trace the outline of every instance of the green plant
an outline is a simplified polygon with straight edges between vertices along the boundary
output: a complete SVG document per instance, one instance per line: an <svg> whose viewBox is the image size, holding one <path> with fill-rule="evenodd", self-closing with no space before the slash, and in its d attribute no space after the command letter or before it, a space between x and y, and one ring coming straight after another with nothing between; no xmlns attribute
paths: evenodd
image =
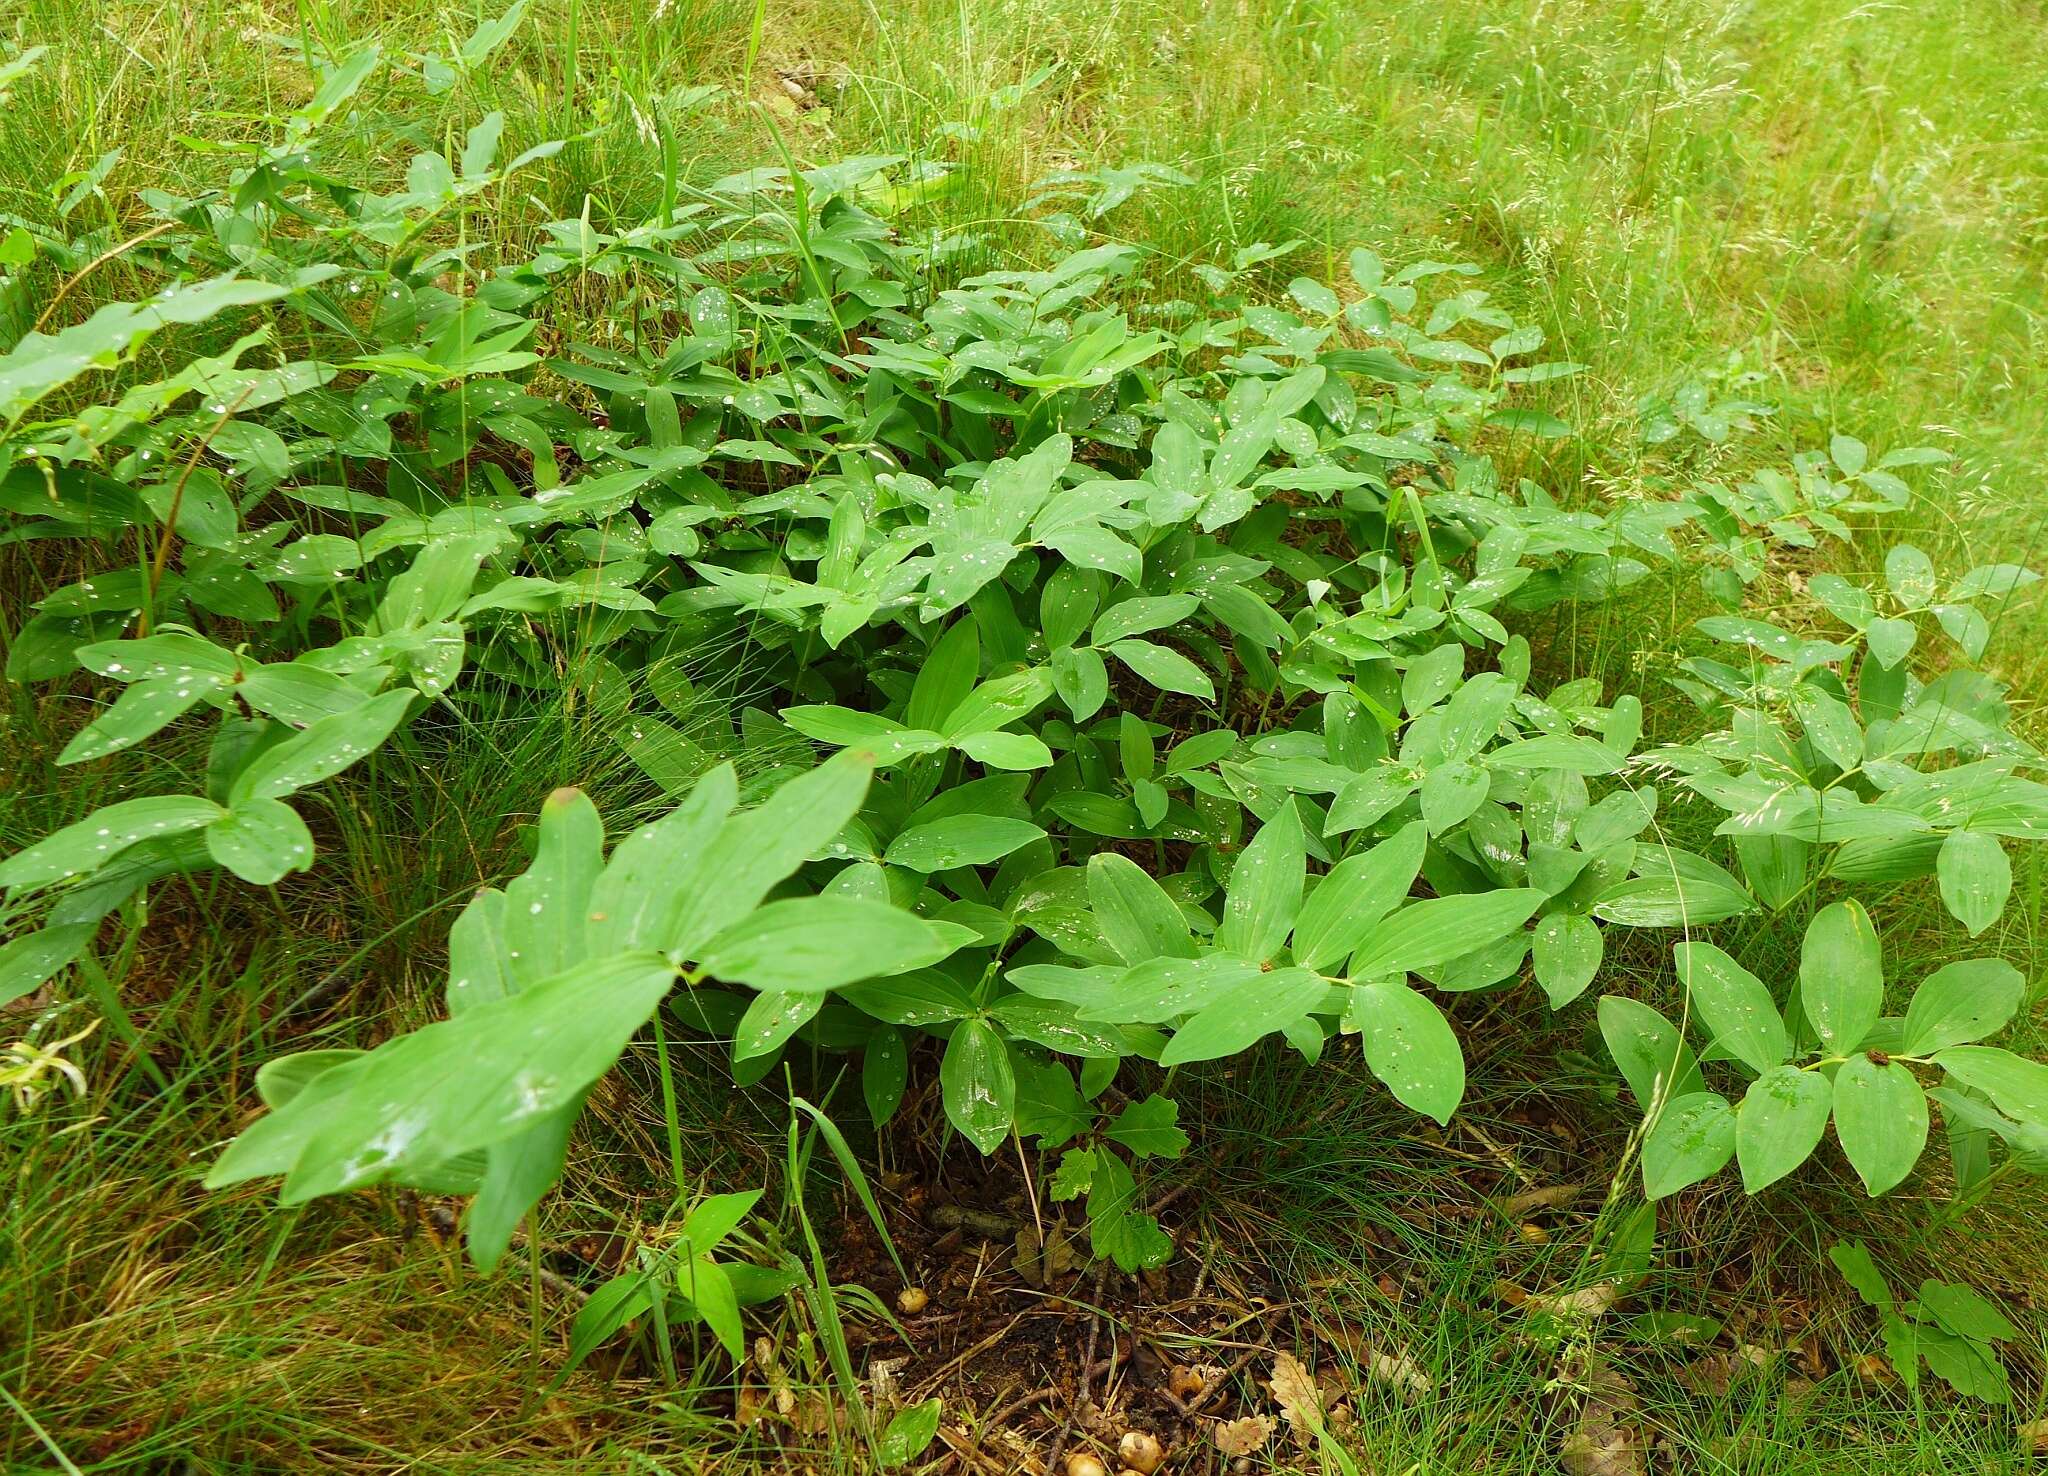
<svg viewBox="0 0 2048 1476"><path fill-rule="evenodd" d="M1947 1083L1932 1094L1945 1105L1969 1099L1974 1105L1950 1109L1958 1184L1968 1190L1982 1177L1992 1123L2009 1146L2023 1150L2041 1109L2037 1063L1975 1043L2005 1027L2022 1003L2026 981L2010 964L1987 958L1949 963L1919 983L1904 1017L1880 1018L1886 989L1879 940L1866 911L1851 899L1817 911L1806 930L1794 994L1804 1017L1793 1024L1780 1015L1771 987L1711 942L1685 941L1673 946L1677 970L1693 1013L1708 1034L1713 1056L1738 1064L1753 1079L1738 1106L1708 1089L1681 1032L1647 1005L1616 995L1602 1000L1599 1020L1611 1054L1654 1123L1642 1150L1645 1187L1652 1199L1674 1193L1738 1160L1745 1188L1753 1194L1796 1169L1818 1146L1832 1117L1841 1147L1872 1196L1897 1186L1918 1162L1929 1132L1928 1096L1912 1068L1940 1069Z"/></svg>
<svg viewBox="0 0 2048 1476"><path fill-rule="evenodd" d="M1901 545L1887 565L1899 615L1863 619L1855 645L1803 640L1748 614L1700 623L1748 664L1691 658L1684 687L1726 729L1642 753L1643 704L1588 677L1534 689L1531 645L1506 622L1611 594L1708 550L1717 598L1739 604L1765 537L1797 545L1899 504L1918 450L1878 460L1848 437L1744 484L1583 511L1501 471L1495 453L1570 433L1539 396L1580 374L1456 265L1351 252L1340 280L1260 284L1298 244L1247 246L1207 272L1210 308L1147 299L1145 253L1054 219L1049 265L980 271L973 241L895 228L935 176L929 162L882 155L724 180L638 224L556 219L530 257L483 265L458 239L469 202L552 153L543 143L499 166L502 117L475 123L457 161L420 150L393 194L346 187L315 164L320 135L382 63L358 51L210 199L155 199L166 291L18 341L0 362L0 491L19 540L56 543L95 571L48 594L8 648L17 681L107 679L122 690L58 755L61 764L110 762L197 714L214 716L203 791L120 799L0 863L11 904L43 924L0 952L0 998L27 993L91 951L101 922L159 880L215 867L267 887L312 864L322 790L431 706L461 723L484 692L566 689L676 807L605 852L597 808L571 789L544 805L531 867L473 900L452 929L448 1018L361 1054L288 1057L273 1068L272 1112L235 1140L209 1182L281 1176L289 1203L387 1180L470 1192L469 1248L487 1268L560 1172L583 1096L650 1020L721 1039L742 1081L761 1080L792 1045L860 1053L864 1100L886 1124L929 1037L949 1123L983 1155L1014 1135L1064 1150L1055 1196L1087 1198L1095 1250L1133 1268L1171 1249L1141 1208L1135 1161L1179 1156L1172 1074L1279 1037L1311 1063L1350 1037L1398 1101L1445 1123L1464 1098L1465 1056L1443 997L1534 984L1564 1010L1601 974L1608 927L1702 928L1809 901L1822 883L1938 877L1947 905L1980 933L2004 907L2002 838L2037 835L2039 789L1995 683L1960 667L1922 682L1898 627L1934 598L1932 562ZM1739 1158L1753 1190L1796 1168L1833 1120L1873 1193L1910 1171L1928 1122L1916 1065L1947 1071L1937 1097L1974 1158L2001 1136L2025 1168L2048 1118L2032 1061L1973 1043L2016 1012L2025 982L1995 959L1935 972L1922 986L1951 1039L1884 1033L1875 929L1849 900L1814 914L1800 1027L1746 967L1701 936L1678 945L1680 980L1721 1051L1760 1075L1741 1109L1702 1089L1680 1031L1638 1000L1604 999L1600 1023L1648 1119L1643 1170L1660 1196ZM729 1278L690 1222L604 1304L660 1314L678 1277ZM794 700L693 737L672 724L697 682L731 677ZM1662 775L1724 808L1735 870L1663 833ZM180 329L184 368L94 406L80 379ZM617 322L537 353L544 312L587 281L617 293ZM1971 601L2019 589L2024 570L1966 574L1934 615L1974 659L1986 621ZM694 1281L682 1297L731 1350L738 1303ZM1094 216L1171 170L1092 176Z"/></svg>
<svg viewBox="0 0 2048 1476"><path fill-rule="evenodd" d="M1929 1279L1922 1282L1917 1299L1898 1302L1862 1242L1838 1243L1827 1252L1839 1272L1867 1305L1879 1311L1886 1358L1909 1389L1918 1389L1921 1362L1960 1393L1996 1406L2010 1403L2009 1382L1995 1345L2021 1336L1995 1305L1966 1286Z"/></svg>

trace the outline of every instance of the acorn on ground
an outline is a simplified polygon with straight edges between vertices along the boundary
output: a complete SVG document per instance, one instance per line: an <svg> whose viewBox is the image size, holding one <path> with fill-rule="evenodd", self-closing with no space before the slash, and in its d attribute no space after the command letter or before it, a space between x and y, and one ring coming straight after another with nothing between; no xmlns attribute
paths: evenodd
<svg viewBox="0 0 2048 1476"><path fill-rule="evenodd" d="M1164 1459L1164 1451L1156 1437L1146 1432L1132 1431L1124 1434L1119 1443L1118 1452L1124 1466L1144 1476L1150 1476L1158 1470Z"/></svg>

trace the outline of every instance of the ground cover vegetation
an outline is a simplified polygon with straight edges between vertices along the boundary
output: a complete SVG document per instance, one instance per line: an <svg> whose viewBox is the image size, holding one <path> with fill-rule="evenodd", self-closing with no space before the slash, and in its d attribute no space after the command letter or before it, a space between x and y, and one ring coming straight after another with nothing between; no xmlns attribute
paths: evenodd
<svg viewBox="0 0 2048 1476"><path fill-rule="evenodd" d="M26 1469L771 1468L1747 1471L2014 1467L2041 1442L2038 1204L2048 1133L2039 1015L2038 517L1994 494L2026 451L2024 339L2039 299L2039 177L2000 173L1980 241L1920 245L1903 185L1837 261L1842 343L1814 349L1786 321L1807 279L1772 282L1761 336L1658 336L1678 306L1636 300L1656 211L1673 259L1740 135L1682 130L1751 99L1740 25L1617 15L1641 49L1567 30L1546 42L1578 71L1507 76L1488 27L1413 34L1376 117L1326 91L1370 23L1292 9L1146 14L1154 70L1228 57L1188 99L1056 32L1052 12L618 15L516 6L436 28L413 16L228 17L263 104L218 92L234 57L173 52L147 106L216 124L156 140L153 178L70 134L128 85L122 13L67 50L28 12L0 66L17 196L0 221L0 467L10 708L0 1003L8 1012L8 1456ZM1559 248L1482 182L1542 146L1563 208L1627 207L1626 242ZM1993 307L1900 306L1972 251L2012 272ZM1450 230L1389 230L1345 193L1371 177L1389 214L1469 193ZM1992 62L1978 90L2039 133L2041 96ZM1467 138L1414 101L1429 79L1483 105ZM1625 139L1638 176L1584 165L1599 128ZM1888 322L1918 354L1880 367L1858 357ZM1426 185L1369 171L1407 150Z"/></svg>

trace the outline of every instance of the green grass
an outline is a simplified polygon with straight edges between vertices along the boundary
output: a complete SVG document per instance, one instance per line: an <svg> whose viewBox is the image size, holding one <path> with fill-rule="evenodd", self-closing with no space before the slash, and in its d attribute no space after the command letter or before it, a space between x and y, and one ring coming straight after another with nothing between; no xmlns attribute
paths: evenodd
<svg viewBox="0 0 2048 1476"><path fill-rule="evenodd" d="M1577 6L1160 0L834 0L758 11L738 3L541 0L488 70L439 99L387 76L340 154L363 177L395 177L408 150L502 107L509 148L576 134L569 150L466 217L464 230L515 249L554 216L643 219L662 190L656 132L672 135L685 181L774 159L771 124L805 163L871 150L941 158L965 167L940 227L974 231L997 256L1045 255L1051 242L1011 212L1053 170L1160 161L1197 182L1140 194L1103 225L1154 250L1153 278L1193 296L1192 266L1249 243L1301 240L1304 265L1367 243L1392 260L1476 260L1486 285L1592 371L1572 384L1575 437L1509 468L1585 497L1653 495L1656 475L1734 472L1843 430L1879 447L1934 443L1957 457L1906 521L1946 568L1994 558L2041 563L2048 410L2048 22L2040 7L1946 0L1919 6L1601 0ZM370 1035L426 1016L449 909L519 861L519 822L556 782L582 783L624 811L656 797L565 702L422 734L338 791L321 823L322 866L280 905L228 888L171 894L118 984L149 1043L149 1067L110 1025L75 1050L90 1092L0 1127L0 1384L20 1406L0 1416L0 1455L27 1470L689 1470L734 1441L646 1382L581 1379L537 1393L527 1278L476 1279L390 1198L278 1214L261 1193L204 1194L200 1168L239 1124L228 1096L274 1048ZM1553 1361L1503 1332L1493 1284L1568 1285L1583 1269L1591 1218L1561 1217L1540 1247L1484 1211L1440 1217L1431 1205L1474 1205L1469 1166L1492 1150L1464 1129L1421 1140L1360 1072L1307 1079L1265 1058L1202 1088L1216 1205L1205 1230L1220 1259L1247 1254L1288 1275L1303 1331L1338 1320L1410 1349L1452 1395L1416 1410L1382 1398L1364 1443L1384 1471L1554 1470ZM308 91L301 49L328 56L373 39L395 59L449 44L436 9L411 3L148 6L35 0L0 11L0 46L52 44L0 116L0 215L53 222L63 174L121 155L66 222L90 259L139 233L139 189L194 193L217 182L219 162L187 140L259 137ZM1793 1287L1831 1328L1848 1314L1815 1263L1832 1237L1863 1233L1900 1266L1936 1268L2038 1306L2048 1235L2016 1192L1957 1228L1933 1198L1875 1209L1817 1174L1756 1204L1714 1199L1683 1226L1658 1290L1671 1304L1782 1310ZM2012 1423L1831 1377L1795 1403L1762 1379L1701 1400L1671 1380L1672 1359L1633 1360L1638 1397L1684 1469L1761 1473L2011 1469ZM1538 1160L1601 1199L1617 1145L1575 1027L1546 1027L1564 1065L1539 1089L1525 1069L1530 1018L1482 1026L1472 1119L1495 1142L1526 1142L1532 1105L1594 1124L1585 1142ZM1683 716L1657 679L1697 605L1680 583L1537 631L1547 661L1640 691L1666 723ZM604 1145L546 1212L550 1238L601 1231L664 1149L645 1061L600 1104ZM8 850L109 798L47 760L71 716L15 692L0 747L0 840ZM1643 447L1641 405L1693 381L1779 407L1734 443ZM747 1169L778 1120L718 1087L715 1061L695 1085L693 1163L716 1181ZM2038 596L1999 621L1987 665L2013 688L2037 740L2048 631ZM2048 959L2047 864L2030 849L1994 944L2039 972ZM1887 916L1888 955L1910 981L1954 947L1930 890ZM74 306L144 288L120 253L79 282ZM608 303L589 296L557 325L562 341L605 335ZM1795 569L1772 574L1774 597L1801 612ZM1850 567L1878 567L1881 539L1837 554ZM277 1007L313 994L316 1036ZM553 1340L564 1309L542 1290L540 1320ZM990 99L1046 69L1045 80L1004 106ZM2019 1382L2038 1389L2039 1325ZM2042 1045L2039 1009L2017 1046Z"/></svg>

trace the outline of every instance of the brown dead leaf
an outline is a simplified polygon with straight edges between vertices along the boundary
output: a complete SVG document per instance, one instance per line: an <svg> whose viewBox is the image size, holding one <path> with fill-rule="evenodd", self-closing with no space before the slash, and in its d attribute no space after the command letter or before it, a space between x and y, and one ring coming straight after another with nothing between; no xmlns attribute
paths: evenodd
<svg viewBox="0 0 2048 1476"><path fill-rule="evenodd" d="M1533 1313L1548 1315L1567 1322L1592 1322L1609 1311L1619 1299L1619 1288L1612 1282L1602 1282L1576 1291L1551 1294L1530 1294L1502 1283L1495 1288L1504 1299Z"/></svg>
<svg viewBox="0 0 2048 1476"><path fill-rule="evenodd" d="M1647 1476L1640 1441L1633 1428L1624 1425L1587 1422L1566 1436L1560 1449L1560 1461L1566 1476Z"/></svg>
<svg viewBox="0 0 2048 1476"><path fill-rule="evenodd" d="M1214 1442L1220 1454L1230 1458L1250 1455L1264 1448L1271 1439L1277 1425L1271 1416L1257 1415L1226 1422L1219 1422L1211 1429Z"/></svg>
<svg viewBox="0 0 2048 1476"><path fill-rule="evenodd" d="M1693 1393L1705 1396L1716 1397L1728 1394L1737 1380L1748 1369L1730 1352L1713 1352L1696 1359L1679 1369L1676 1374L1678 1382Z"/></svg>
<svg viewBox="0 0 2048 1476"><path fill-rule="evenodd" d="M2036 1454L2048 1454L2048 1419L2038 1419L2018 1426L2017 1432L2022 1444Z"/></svg>
<svg viewBox="0 0 2048 1476"><path fill-rule="evenodd" d="M1678 1371L1678 1381L1694 1393L1711 1396L1725 1395L1748 1374L1772 1366L1780 1356L1772 1350L1753 1343L1742 1343L1732 1351L1720 1351L1704 1354Z"/></svg>
<svg viewBox="0 0 2048 1476"><path fill-rule="evenodd" d="M786 1418L792 1415L796 1406L796 1398L789 1381L780 1364L779 1355L773 1340L763 1336L757 1338L753 1347L753 1358L763 1380L768 1386L769 1400L776 1413Z"/></svg>
<svg viewBox="0 0 2048 1476"><path fill-rule="evenodd" d="M1321 1391L1312 1373L1292 1353L1283 1350L1275 1355L1272 1375L1267 1385L1283 1416L1303 1443L1307 1444L1323 1428Z"/></svg>
<svg viewBox="0 0 2048 1476"><path fill-rule="evenodd" d="M1559 1208L1568 1204L1583 1192L1583 1185L1567 1184L1531 1189L1502 1198L1494 1204L1509 1219L1517 1219L1535 1210Z"/></svg>
<svg viewBox="0 0 2048 1476"><path fill-rule="evenodd" d="M1637 1403L1627 1382L1609 1369L1595 1367L1588 1381L1588 1393L1576 1427L1562 1440L1559 1459L1566 1476L1648 1476L1642 1441L1633 1419Z"/></svg>
<svg viewBox="0 0 2048 1476"><path fill-rule="evenodd" d="M877 1419L885 1423L902 1402L897 1374L912 1361L906 1357L891 1359L873 1359L869 1365L869 1376L871 1404Z"/></svg>

